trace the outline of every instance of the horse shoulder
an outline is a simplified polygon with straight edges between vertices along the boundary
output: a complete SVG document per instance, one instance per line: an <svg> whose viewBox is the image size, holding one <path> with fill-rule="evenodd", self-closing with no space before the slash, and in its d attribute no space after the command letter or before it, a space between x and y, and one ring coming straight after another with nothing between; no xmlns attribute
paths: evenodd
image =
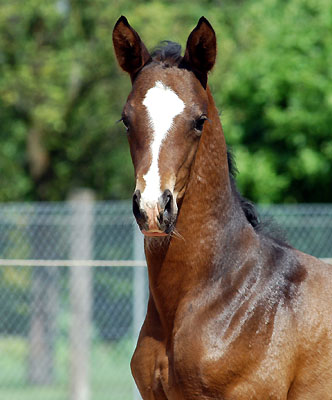
<svg viewBox="0 0 332 400"><path fill-rule="evenodd" d="M307 274L306 278L301 286L298 298L298 304L295 308L296 312L298 343L297 368L295 379L290 390L289 399L312 399L313 397L328 400L332 400L332 285L332 266L304 253L298 252L298 261L306 268Z"/></svg>
<svg viewBox="0 0 332 400"><path fill-rule="evenodd" d="M332 343L332 315L331 311L332 307L332 265L327 264L316 258L298 251L298 257L299 263L306 269L306 277L304 281L299 287L299 291L298 298L295 302L294 309L298 310L297 315L300 330L308 339L311 343L315 342L320 343L323 335Z"/></svg>
<svg viewBox="0 0 332 400"><path fill-rule="evenodd" d="M236 322L234 317L235 313L231 314L226 310L218 307L219 301L217 297L205 304L201 298L195 301L187 302L185 311L183 311L173 338L173 368L177 381L182 382L182 387L185 392L186 398L209 398L234 399L238 400L252 398L265 400L266 398L282 400L286 400L290 381L287 377L294 367L294 357L290 356L293 345L285 339L282 344L276 334L276 320L283 318L282 313L276 312L275 321L267 324L258 322L261 316L261 310L257 309L250 317L245 311ZM289 329L288 325L284 322L284 328Z"/></svg>
<svg viewBox="0 0 332 400"><path fill-rule="evenodd" d="M176 320L173 341L173 368L177 380L183 383L191 393L206 392L208 387L210 395L228 399L266 398L267 394L272 399L299 399L306 395L304 389L310 381L311 389L317 386L317 393L332 393L332 312L332 268L316 259L296 251L298 265L285 279L287 289L281 287L279 300L269 310L259 305L253 308L249 306L232 310L223 307L218 295L214 297L210 292L204 294L204 290L184 302ZM331 399L322 394L322 399ZM300 397L296 397L298 393L302 393ZM291 398L288 393L293 393Z"/></svg>

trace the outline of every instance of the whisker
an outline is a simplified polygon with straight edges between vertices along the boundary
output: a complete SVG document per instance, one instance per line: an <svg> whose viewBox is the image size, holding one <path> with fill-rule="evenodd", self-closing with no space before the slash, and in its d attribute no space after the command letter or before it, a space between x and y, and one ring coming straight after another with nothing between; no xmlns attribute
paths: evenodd
<svg viewBox="0 0 332 400"><path fill-rule="evenodd" d="M185 241L185 239L174 227L174 231L173 229L171 236L175 238L181 239L181 240Z"/></svg>

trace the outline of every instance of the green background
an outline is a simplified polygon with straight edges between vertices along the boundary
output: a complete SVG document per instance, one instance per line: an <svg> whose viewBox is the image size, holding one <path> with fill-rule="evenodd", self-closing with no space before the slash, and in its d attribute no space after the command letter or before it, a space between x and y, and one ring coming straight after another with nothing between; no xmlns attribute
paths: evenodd
<svg viewBox="0 0 332 400"><path fill-rule="evenodd" d="M217 63L210 77L210 84L221 115L227 142L233 148L239 170L238 183L243 194L252 200L263 203L331 202L332 198L332 2L328 0L305 0L189 1L31 0L12 0L0 3L0 201L51 200L64 200L74 187L89 187L95 190L99 199L121 199L130 197L134 184L133 172L124 127L117 122L130 87L129 78L119 70L114 58L111 35L114 24L121 14L125 15L150 49L166 38L184 45L188 36L202 14L209 19L217 34L218 42Z"/></svg>

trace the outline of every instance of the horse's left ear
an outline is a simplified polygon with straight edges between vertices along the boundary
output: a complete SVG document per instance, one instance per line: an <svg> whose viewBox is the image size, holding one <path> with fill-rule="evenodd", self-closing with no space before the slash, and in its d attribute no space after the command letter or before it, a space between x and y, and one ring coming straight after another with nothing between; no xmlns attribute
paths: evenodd
<svg viewBox="0 0 332 400"><path fill-rule="evenodd" d="M207 75L214 65L216 58L216 38L215 33L211 25L205 17L201 17L197 25L188 37L185 54L183 60L183 64L193 70L193 71L201 82L206 89L207 81Z"/></svg>
<svg viewBox="0 0 332 400"><path fill-rule="evenodd" d="M130 26L127 20L124 16L121 16L115 25L113 32L113 42L116 56L119 64L122 69L130 74L132 82L133 82L137 74L151 58L149 53L136 31Z"/></svg>

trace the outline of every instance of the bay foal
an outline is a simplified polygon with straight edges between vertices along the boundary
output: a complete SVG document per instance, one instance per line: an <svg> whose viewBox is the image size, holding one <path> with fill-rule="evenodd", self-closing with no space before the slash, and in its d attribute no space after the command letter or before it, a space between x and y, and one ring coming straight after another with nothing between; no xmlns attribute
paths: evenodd
<svg viewBox="0 0 332 400"><path fill-rule="evenodd" d="M253 207L236 190L221 124L207 81L207 76L216 61L216 35L207 20L203 17L189 36L184 56L180 54L180 46L170 42L151 56L139 36L131 27L125 17L121 17L114 26L113 39L116 56L120 66L131 76L132 90L123 110L122 120L127 130L136 179L136 187L133 198L133 211L145 238L145 250L148 267L150 292L147 314L131 364L133 375L144 400L190 400L201 399L246 400L250 399L325 400L332 399L332 280L331 267L269 236L262 231Z"/></svg>

